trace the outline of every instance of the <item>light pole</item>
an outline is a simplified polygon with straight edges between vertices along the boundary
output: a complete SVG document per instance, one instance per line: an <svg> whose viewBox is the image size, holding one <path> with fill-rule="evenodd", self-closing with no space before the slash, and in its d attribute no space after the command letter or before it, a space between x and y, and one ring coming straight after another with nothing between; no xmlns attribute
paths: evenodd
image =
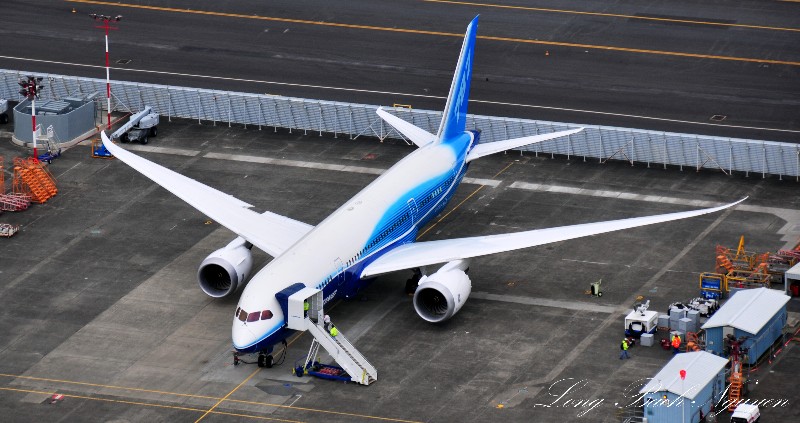
<svg viewBox="0 0 800 423"><path fill-rule="evenodd" d="M682 396L683 396L681 403L682 405L682 422L685 422L685 402L686 398L685 394L686 394L684 386L684 383L686 375L686 371L682 368L679 373L682 382L681 383Z"/></svg>
<svg viewBox="0 0 800 423"><path fill-rule="evenodd" d="M41 82L44 78L42 77L27 76L27 79L21 79L17 82L22 88L19 93L31 101L32 121L32 129L33 155L34 159L38 160L37 147L36 120L35 99L37 98L42 87Z"/></svg>
<svg viewBox="0 0 800 423"><path fill-rule="evenodd" d="M109 52L109 42L108 40L109 30L118 28L110 26L110 22L113 21L117 22L121 20L123 16L119 15L113 17L105 15L95 14L88 15L94 19L94 20L102 22L102 26L96 26L96 28L100 28L105 30L105 64L107 88L107 128L111 130L111 100L110 77Z"/></svg>

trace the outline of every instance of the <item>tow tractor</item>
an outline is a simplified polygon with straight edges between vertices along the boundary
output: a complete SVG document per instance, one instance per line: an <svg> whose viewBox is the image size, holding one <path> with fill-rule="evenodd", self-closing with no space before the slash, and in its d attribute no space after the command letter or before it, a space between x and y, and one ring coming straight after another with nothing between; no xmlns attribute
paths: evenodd
<svg viewBox="0 0 800 423"><path fill-rule="evenodd" d="M8 108L8 100L0 99L0 124L3 124L8 123L9 120L7 112Z"/></svg>
<svg viewBox="0 0 800 423"><path fill-rule="evenodd" d="M131 116L128 122L110 135L111 140L118 139L123 143L137 141L144 145L148 143L148 138L157 136L158 131L157 126L159 123L159 115L153 112L151 106L146 106L143 110Z"/></svg>

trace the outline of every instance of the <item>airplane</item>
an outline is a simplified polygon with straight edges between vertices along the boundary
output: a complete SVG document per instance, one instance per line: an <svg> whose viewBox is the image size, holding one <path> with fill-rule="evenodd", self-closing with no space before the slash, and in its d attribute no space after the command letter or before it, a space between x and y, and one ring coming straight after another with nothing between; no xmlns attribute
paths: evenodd
<svg viewBox="0 0 800 423"><path fill-rule="evenodd" d="M421 276L413 298L414 309L422 319L435 323L452 318L463 306L471 291L471 281L467 273L472 258L614 231L698 216L719 211L744 201L706 209L525 231L513 233L431 241L416 241L419 231L448 205L472 161L487 155L577 133L583 128L489 143L479 143L479 132L465 129L478 19L476 15L467 28L438 133L432 134L379 108L377 114L418 147L315 226L267 211L262 214L252 210L252 205L138 156L114 144L102 132L102 142L113 155L237 235L228 245L210 254L200 265L197 275L201 289L211 297L229 297L241 293L232 323L232 342L236 353L259 353L259 365L272 366L272 348L295 332L287 327L287 319L275 295L296 283L323 291L324 303L354 295L372 278L389 272L424 269L428 266L443 264L436 272ZM274 258L248 281L253 263L251 251L253 245Z"/></svg>

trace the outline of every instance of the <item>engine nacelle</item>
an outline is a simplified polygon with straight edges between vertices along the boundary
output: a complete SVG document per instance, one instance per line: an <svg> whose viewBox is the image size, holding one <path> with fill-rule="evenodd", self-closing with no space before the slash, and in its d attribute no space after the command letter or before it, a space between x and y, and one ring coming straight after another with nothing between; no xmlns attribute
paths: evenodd
<svg viewBox="0 0 800 423"><path fill-rule="evenodd" d="M471 292L471 282L466 273L468 266L468 260L457 260L446 264L434 274L421 278L413 299L414 307L419 316L430 322L442 322L454 316L460 309L466 301Z"/></svg>
<svg viewBox="0 0 800 423"><path fill-rule="evenodd" d="M198 280L201 288L208 295L215 298L225 297L234 293L243 286L252 268L253 260L250 248L253 246L241 238L237 238L225 247L214 252L204 259L198 270Z"/></svg>

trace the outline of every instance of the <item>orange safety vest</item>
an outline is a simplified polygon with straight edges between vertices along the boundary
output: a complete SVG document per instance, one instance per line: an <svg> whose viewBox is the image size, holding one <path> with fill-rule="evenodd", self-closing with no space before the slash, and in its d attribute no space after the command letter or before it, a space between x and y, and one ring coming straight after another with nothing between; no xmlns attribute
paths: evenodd
<svg viewBox="0 0 800 423"><path fill-rule="evenodd" d="M681 340L679 336L675 336L673 339L672 344L673 348L679 348L681 344Z"/></svg>

